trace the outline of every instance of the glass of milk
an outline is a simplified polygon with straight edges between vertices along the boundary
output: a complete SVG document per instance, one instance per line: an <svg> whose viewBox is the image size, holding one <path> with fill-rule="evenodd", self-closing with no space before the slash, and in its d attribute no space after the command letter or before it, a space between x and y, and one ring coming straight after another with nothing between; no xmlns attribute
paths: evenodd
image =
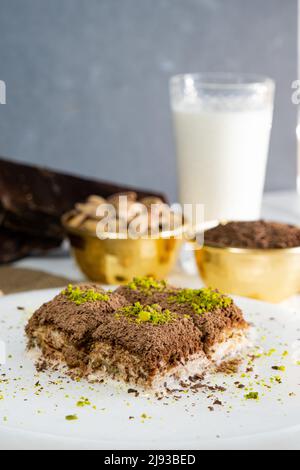
<svg viewBox="0 0 300 470"><path fill-rule="evenodd" d="M252 220L260 218L260 213L264 186L272 122L275 85L271 79L257 76L222 74L187 74L174 76L170 82L171 104L173 114L176 142L180 199L181 204L203 204L207 223L230 220Z"/></svg>

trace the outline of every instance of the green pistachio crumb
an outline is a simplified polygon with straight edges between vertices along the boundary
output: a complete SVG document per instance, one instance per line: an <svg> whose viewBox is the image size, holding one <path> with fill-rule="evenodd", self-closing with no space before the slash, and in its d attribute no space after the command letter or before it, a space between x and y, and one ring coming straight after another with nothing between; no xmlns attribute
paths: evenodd
<svg viewBox="0 0 300 470"><path fill-rule="evenodd" d="M68 415L64 418L68 421L73 421L78 420L78 419L77 415L73 414L75 415Z"/></svg>
<svg viewBox="0 0 300 470"><path fill-rule="evenodd" d="M251 392L249 393L244 396L246 400L259 400L259 393L257 392Z"/></svg>
<svg viewBox="0 0 300 470"><path fill-rule="evenodd" d="M128 287L132 290L140 290L145 292L149 292L152 290L161 291L165 289L166 287L166 282L164 281L158 281L153 278L149 277L138 277L133 279L133 281L128 284Z"/></svg>
<svg viewBox="0 0 300 470"><path fill-rule="evenodd" d="M81 397L81 399L77 402L76 406L79 407L81 407L90 406L91 404L88 398Z"/></svg>
<svg viewBox="0 0 300 470"><path fill-rule="evenodd" d="M139 324L144 323L150 323L154 325L161 325L165 324L170 323L176 319L176 315L172 313L168 310L163 310L159 305L155 304L147 306L143 306L140 302L136 302L134 305L122 308L116 312L116 318L125 317Z"/></svg>
<svg viewBox="0 0 300 470"><path fill-rule="evenodd" d="M174 295L171 296L169 300L180 304L189 304L193 309L195 313L201 315L211 311L217 308L225 308L233 304L233 300L232 299L210 288L205 288L197 290L191 289L183 289Z"/></svg>
<svg viewBox="0 0 300 470"><path fill-rule="evenodd" d="M151 320L151 313L149 311L143 310L138 314L138 319L142 322L147 322Z"/></svg>
<svg viewBox="0 0 300 470"><path fill-rule="evenodd" d="M271 349L266 353L264 354L268 357L270 357L276 353L276 349L273 348Z"/></svg>
<svg viewBox="0 0 300 470"><path fill-rule="evenodd" d="M109 295L103 293L97 292L92 289L85 290L79 289L81 288L77 286L77 287L70 284L67 288L67 289L63 291L63 295L65 295L68 299L68 300L73 302L77 305L80 305L87 302L106 301L110 300L109 299Z"/></svg>

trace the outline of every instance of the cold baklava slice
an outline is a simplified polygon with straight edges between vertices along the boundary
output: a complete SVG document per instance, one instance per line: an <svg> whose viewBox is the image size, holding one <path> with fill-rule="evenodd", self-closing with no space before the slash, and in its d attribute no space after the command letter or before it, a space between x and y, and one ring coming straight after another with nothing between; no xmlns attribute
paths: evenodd
<svg viewBox="0 0 300 470"><path fill-rule="evenodd" d="M166 383L170 385L210 369L216 364L235 357L248 346L247 334L249 326L245 320L242 312L231 298L212 289L182 289L169 286L166 282L143 278L134 279L131 283L112 292L105 291L95 285L70 286L51 301L45 304L33 315L26 329L30 348L37 346L42 352L42 358L51 363L66 365L80 375L94 381L111 378L134 385L140 385L146 388L156 388Z"/></svg>

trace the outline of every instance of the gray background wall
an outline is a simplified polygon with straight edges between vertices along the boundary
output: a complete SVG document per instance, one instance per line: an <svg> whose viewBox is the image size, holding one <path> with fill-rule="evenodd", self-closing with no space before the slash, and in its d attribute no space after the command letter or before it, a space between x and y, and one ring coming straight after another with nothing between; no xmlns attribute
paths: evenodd
<svg viewBox="0 0 300 470"><path fill-rule="evenodd" d="M296 173L296 147L295 142L296 108L291 102L291 82L297 78L297 0L291 0L16 0L0 0L0 78L7 83L7 105L0 106L0 154L65 170L166 191L173 200L176 196L176 183L175 160L168 103L168 79L171 74L187 71L218 71L253 72L270 75L277 80L277 98L267 183L267 189L279 189L295 187Z"/></svg>

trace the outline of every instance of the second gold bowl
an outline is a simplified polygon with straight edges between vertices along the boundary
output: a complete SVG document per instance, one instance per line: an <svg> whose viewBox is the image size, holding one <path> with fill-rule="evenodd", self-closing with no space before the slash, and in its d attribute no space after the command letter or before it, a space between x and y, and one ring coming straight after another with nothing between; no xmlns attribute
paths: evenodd
<svg viewBox="0 0 300 470"><path fill-rule="evenodd" d="M300 247L284 249L257 249L221 248L204 245L204 247L196 251L196 260L200 273L205 284L218 289L226 293L238 295L276 303L284 300L291 296L300 293Z"/></svg>

